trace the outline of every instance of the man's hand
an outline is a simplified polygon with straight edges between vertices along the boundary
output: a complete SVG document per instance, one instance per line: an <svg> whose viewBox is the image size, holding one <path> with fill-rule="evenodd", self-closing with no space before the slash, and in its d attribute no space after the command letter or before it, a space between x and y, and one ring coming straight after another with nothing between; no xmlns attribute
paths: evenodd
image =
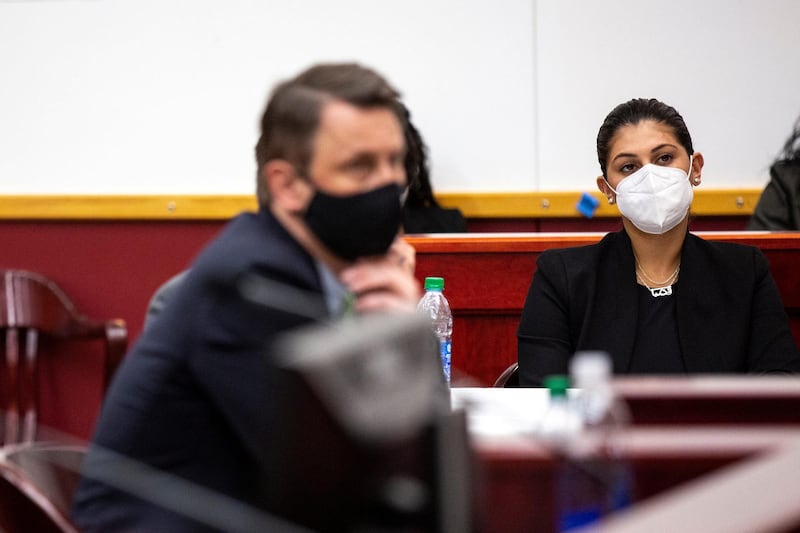
<svg viewBox="0 0 800 533"><path fill-rule="evenodd" d="M391 311L414 311L421 295L420 283L414 278L415 260L415 249L398 236L385 256L360 259L341 273L341 280L356 297L355 308L358 312Z"/></svg>

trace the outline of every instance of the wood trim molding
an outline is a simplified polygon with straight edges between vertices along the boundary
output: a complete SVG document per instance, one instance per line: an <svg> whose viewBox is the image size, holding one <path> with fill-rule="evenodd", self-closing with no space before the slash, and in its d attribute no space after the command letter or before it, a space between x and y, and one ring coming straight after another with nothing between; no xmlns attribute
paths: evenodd
<svg viewBox="0 0 800 533"><path fill-rule="evenodd" d="M0 219L9 220L104 220L216 220L227 219L244 210L253 210L258 207L253 195L0 195ZM550 192L468 193L447 192L436 195L444 207L458 207L467 218L573 218L584 217L575 209L582 192L554 191ZM692 210L695 216L751 216L762 189L730 189L708 190L696 190ZM599 202L594 217L619 217L616 206L609 205L600 192L589 194Z"/></svg>
<svg viewBox="0 0 800 533"><path fill-rule="evenodd" d="M257 210L257 203L254 195L60 195L0 196L0 219L89 220L225 220L244 210Z"/></svg>
<svg viewBox="0 0 800 533"><path fill-rule="evenodd" d="M442 193L436 195L444 207L459 207L468 218L570 218L583 216L577 211L576 206L581 197L581 192L554 191L548 192L494 193ZM693 215L706 216L751 215L761 193L761 189L730 189L708 190L698 189L695 193L692 209ZM618 217L619 213L616 206L608 204L606 198L599 192L593 192L589 195L599 202L594 217Z"/></svg>

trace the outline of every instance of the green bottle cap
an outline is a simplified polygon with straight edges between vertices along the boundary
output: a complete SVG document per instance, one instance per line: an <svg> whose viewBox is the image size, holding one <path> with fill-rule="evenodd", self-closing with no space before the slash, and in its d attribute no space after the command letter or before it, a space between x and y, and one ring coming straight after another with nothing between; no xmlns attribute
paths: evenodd
<svg viewBox="0 0 800 533"><path fill-rule="evenodd" d="M441 277L426 277L424 282L424 286L425 290L444 290L444 279Z"/></svg>
<svg viewBox="0 0 800 533"><path fill-rule="evenodd" d="M544 380L544 385L549 389L551 397L566 396L570 384L569 377L565 375L552 375L546 377Z"/></svg>

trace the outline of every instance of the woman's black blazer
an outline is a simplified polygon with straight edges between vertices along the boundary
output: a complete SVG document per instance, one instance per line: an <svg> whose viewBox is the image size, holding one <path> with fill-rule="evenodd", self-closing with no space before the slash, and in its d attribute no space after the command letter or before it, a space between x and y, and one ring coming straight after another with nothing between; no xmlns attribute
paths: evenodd
<svg viewBox="0 0 800 533"><path fill-rule="evenodd" d="M707 241L687 232L682 250L680 275L676 289L676 321L683 360L688 373L759 373L800 371L800 358L777 287L769 271L767 260L758 248L738 244ZM539 386L546 375L567 373L569 358L578 350L603 350L611 353L615 374L626 374L633 353L637 328L638 304L634 257L629 236L623 231L608 234L597 244L581 247L547 250L538 258L536 271L529 289L518 330L518 356L521 386Z"/></svg>

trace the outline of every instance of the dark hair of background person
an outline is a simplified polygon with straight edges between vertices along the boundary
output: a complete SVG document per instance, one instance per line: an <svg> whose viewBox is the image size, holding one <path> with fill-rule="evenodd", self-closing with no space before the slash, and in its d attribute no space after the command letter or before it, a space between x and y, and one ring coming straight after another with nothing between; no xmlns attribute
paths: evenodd
<svg viewBox="0 0 800 533"><path fill-rule="evenodd" d="M651 120L666 124L673 129L675 137L691 156L694 152L691 137L683 118L676 109L655 99L636 98L623 103L614 108L605 119L599 130L597 138L597 151L599 163L604 177L607 177L607 162L610 145L615 135L620 128L627 125L634 125L646 120Z"/></svg>
<svg viewBox="0 0 800 533"><path fill-rule="evenodd" d="M260 207L269 204L269 194L261 176L261 171L265 163L273 159L283 159L294 165L300 173L305 173L311 158L313 137L317 129L323 104L332 100L340 100L361 108L387 108L394 112L405 129L405 116L398 99L400 94L375 71L354 63L342 65L323 64L316 66L277 86L273 91L261 121L261 134L255 148L257 167L257 196Z"/></svg>
<svg viewBox="0 0 800 533"><path fill-rule="evenodd" d="M776 162L783 161L800 161L800 117L798 117L797 121L796 121L792 132L785 143L779 156Z"/></svg>
<svg viewBox="0 0 800 533"><path fill-rule="evenodd" d="M410 119L410 113L404 108L406 122L405 137L407 150L404 163L408 182L408 194L405 205L412 208L433 206L440 207L434 196L430 179L427 158L427 148L419 132Z"/></svg>
<svg viewBox="0 0 800 533"><path fill-rule="evenodd" d="M407 148L404 164L408 183L408 193L404 206L404 220L403 224L405 233L458 233L467 231L466 221L461 212L455 208L446 209L441 207L434 195L430 177L430 173L428 161L428 150L421 134L411 120L410 111L403 105L406 148Z"/></svg>

